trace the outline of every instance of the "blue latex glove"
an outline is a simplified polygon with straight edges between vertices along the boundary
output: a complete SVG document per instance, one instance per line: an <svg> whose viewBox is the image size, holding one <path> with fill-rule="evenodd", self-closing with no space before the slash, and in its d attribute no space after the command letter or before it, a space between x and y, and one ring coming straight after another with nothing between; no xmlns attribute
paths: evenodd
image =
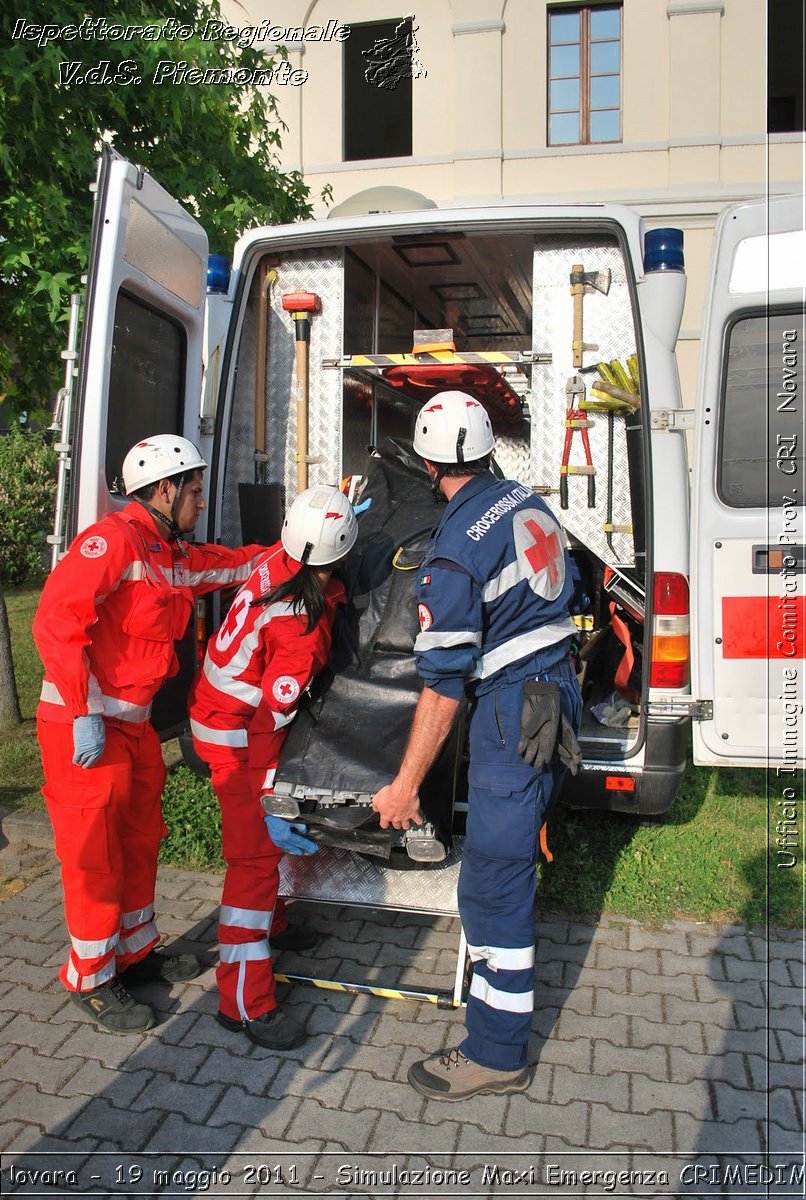
<svg viewBox="0 0 806 1200"><path fill-rule="evenodd" d="M373 505L373 498L369 498L356 505L353 506L354 512L356 516L368 510Z"/></svg>
<svg viewBox="0 0 806 1200"><path fill-rule="evenodd" d="M284 819L266 814L264 818L269 835L275 846L289 854L297 856L309 855L314 853L320 848L312 839L302 836L307 830L307 826L300 822L290 822Z"/></svg>
<svg viewBox="0 0 806 1200"><path fill-rule="evenodd" d="M105 728L102 714L90 714L74 718L73 725L73 742L74 748L73 763L85 768L93 766L101 757L104 751L105 743Z"/></svg>

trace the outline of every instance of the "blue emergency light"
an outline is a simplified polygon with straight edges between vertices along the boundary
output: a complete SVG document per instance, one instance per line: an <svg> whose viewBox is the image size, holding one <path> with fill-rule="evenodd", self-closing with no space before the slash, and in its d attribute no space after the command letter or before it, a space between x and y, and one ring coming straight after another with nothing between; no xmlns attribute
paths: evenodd
<svg viewBox="0 0 806 1200"><path fill-rule="evenodd" d="M663 228L646 231L644 241L644 274L663 271L684 272L683 231L675 228Z"/></svg>
<svg viewBox="0 0 806 1200"><path fill-rule="evenodd" d="M230 265L229 260L225 255L217 254L209 254L208 258L207 279L207 291L214 293L224 293L228 291L230 275Z"/></svg>

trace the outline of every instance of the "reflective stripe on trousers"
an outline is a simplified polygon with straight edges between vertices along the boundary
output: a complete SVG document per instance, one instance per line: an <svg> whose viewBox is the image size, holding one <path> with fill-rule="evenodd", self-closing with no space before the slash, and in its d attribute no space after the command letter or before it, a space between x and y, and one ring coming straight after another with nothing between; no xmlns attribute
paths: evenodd
<svg viewBox="0 0 806 1200"><path fill-rule="evenodd" d="M235 1020L253 1020L276 1007L275 986L268 935L273 923L278 931L285 928L282 901L278 901L280 852L269 839L253 773L249 772L248 749L214 745L194 740L194 747L211 768L211 782L222 812L222 844L226 868L219 918L219 965L216 972L221 1013Z"/></svg>

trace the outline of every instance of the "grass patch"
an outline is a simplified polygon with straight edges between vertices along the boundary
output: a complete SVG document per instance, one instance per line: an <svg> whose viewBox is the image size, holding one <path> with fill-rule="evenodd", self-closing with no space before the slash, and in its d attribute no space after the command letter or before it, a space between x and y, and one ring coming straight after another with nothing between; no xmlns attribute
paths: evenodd
<svg viewBox="0 0 806 1200"><path fill-rule="evenodd" d="M555 812L550 823L549 843L556 860L551 864L540 863L540 905L586 918L606 911L649 922L683 919L800 928L803 922L803 863L783 871L767 858L767 773L763 770L688 767L675 801L664 823L646 824L615 814ZM32 583L6 592L18 689L24 720L22 727L0 739L0 805L43 810L41 766L33 719L43 671L29 631L42 584ZM169 773L162 806L169 835L162 844L160 862L197 870L221 868L219 808L210 784L182 765Z"/></svg>
<svg viewBox="0 0 806 1200"><path fill-rule="evenodd" d="M169 832L161 845L159 862L194 870L217 869L224 865L221 855L221 831L220 810L209 780L200 778L186 766L180 765L169 773L163 796L163 816Z"/></svg>
<svg viewBox="0 0 806 1200"><path fill-rule="evenodd" d="M803 924L803 865L787 870L776 869L772 858L768 879L766 846L768 821L766 772L762 769L702 768L689 765L672 808L663 822L643 824L633 818L616 814L555 812L549 824L549 845L556 858L553 864L540 863L540 904L588 917L604 911L656 923L676 918L758 926L767 924L798 928Z"/></svg>

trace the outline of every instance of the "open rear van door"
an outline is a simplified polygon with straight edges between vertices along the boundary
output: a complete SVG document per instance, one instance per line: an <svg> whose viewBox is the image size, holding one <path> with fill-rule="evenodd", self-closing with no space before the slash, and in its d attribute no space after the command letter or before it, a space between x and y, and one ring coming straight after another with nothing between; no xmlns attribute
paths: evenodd
<svg viewBox="0 0 806 1200"><path fill-rule="evenodd" d="M803 712L806 638L804 552L804 460L806 391L804 387L806 251L802 197L790 196L749 203L725 210L717 224L709 296L706 301L695 426L696 451L692 484L692 696L699 700L699 718L694 721L694 761L703 764L781 766L785 771L804 764L806 717Z"/></svg>
<svg viewBox="0 0 806 1200"><path fill-rule="evenodd" d="M179 433L197 442L202 363L208 245L204 229L142 169L106 149L99 166L79 371L78 399L72 457L71 498L65 547L73 536L119 503L111 490L126 451L141 438L156 433Z"/></svg>

